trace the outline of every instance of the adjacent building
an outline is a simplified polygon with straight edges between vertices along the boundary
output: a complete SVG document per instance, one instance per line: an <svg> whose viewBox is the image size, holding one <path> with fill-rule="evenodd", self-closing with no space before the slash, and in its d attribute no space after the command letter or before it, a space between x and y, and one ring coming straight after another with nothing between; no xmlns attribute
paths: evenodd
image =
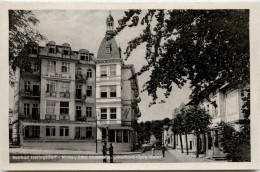
<svg viewBox="0 0 260 172"><path fill-rule="evenodd" d="M30 62L31 70L16 70L16 80L14 98L14 107L11 126L13 132L12 137L12 142L17 143L25 147L33 147L53 149L59 148L66 149L94 150L95 146L100 151L103 142L114 143L115 150L119 150L130 151L137 140L136 133L132 127L133 122L137 120L141 115L137 104L140 102L138 84L133 65L125 65L121 55L121 51L114 38L108 40L107 38L113 34L114 20L110 14L106 21L107 29L103 40L100 45L97 56L85 49L74 51L68 43L58 45L53 41L48 42L44 47L40 46L36 46L30 50Z"/></svg>
<svg viewBox="0 0 260 172"><path fill-rule="evenodd" d="M203 153L210 157L220 157L225 156L222 145L221 140L221 135L219 125L221 121L228 123L232 126L238 131L240 130L240 126L239 122L244 118L242 111L243 102L242 89L236 89L232 88L229 84L226 84L221 87L217 89L209 95L211 103L205 99L201 101L200 106L204 108L211 115L212 119L212 123L210 127L210 131L206 133L201 135L199 140L200 142L200 153ZM176 147L180 147L181 143L180 142L180 135L174 135L172 131L170 126L169 129L164 131L164 140L167 145L173 148L174 144L174 139ZM192 133L188 135L188 147L190 151L196 151L197 140L195 135ZM185 135L181 135L184 149L186 149L186 141ZM190 105L191 102L186 105Z"/></svg>

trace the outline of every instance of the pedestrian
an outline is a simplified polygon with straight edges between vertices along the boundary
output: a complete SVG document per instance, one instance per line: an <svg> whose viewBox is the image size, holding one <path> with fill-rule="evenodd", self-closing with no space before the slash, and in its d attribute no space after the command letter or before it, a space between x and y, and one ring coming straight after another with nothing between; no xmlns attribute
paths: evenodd
<svg viewBox="0 0 260 172"><path fill-rule="evenodd" d="M166 148L163 143L161 148L162 150L162 156L165 157L165 152Z"/></svg>
<svg viewBox="0 0 260 172"><path fill-rule="evenodd" d="M155 153L155 146L156 145L152 144L152 154L154 157Z"/></svg>
<svg viewBox="0 0 260 172"><path fill-rule="evenodd" d="M110 163L113 163L113 147L111 142L110 145L109 151L110 157Z"/></svg>
<svg viewBox="0 0 260 172"><path fill-rule="evenodd" d="M102 148L103 156L103 163L106 163L107 162L106 158L107 160L107 155L106 157L107 153L107 144L108 143L104 142L103 149Z"/></svg>

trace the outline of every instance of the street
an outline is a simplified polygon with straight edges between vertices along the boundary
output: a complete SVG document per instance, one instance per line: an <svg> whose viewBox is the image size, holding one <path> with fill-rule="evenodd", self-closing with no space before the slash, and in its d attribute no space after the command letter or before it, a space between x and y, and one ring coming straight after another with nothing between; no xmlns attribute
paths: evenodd
<svg viewBox="0 0 260 172"><path fill-rule="evenodd" d="M195 158L180 152L179 150L174 150L170 148L165 152L165 157L162 157L162 151L160 150L156 150L154 156L152 156L152 154L151 150L149 150L143 153L137 152L131 152L127 154L122 153L114 155L113 160L114 163L166 163L189 162L212 162L212 160L210 160L202 158ZM10 153L10 162L16 163L29 162L41 162L58 163L56 162L65 163L69 163L67 162L74 163L103 163L103 156L100 154L83 154L82 152L78 154L73 154L68 152L67 154L47 154L48 152L39 154L32 154L30 153L26 154L22 153L17 154L13 153ZM107 155L107 163L109 163L110 159L109 155Z"/></svg>

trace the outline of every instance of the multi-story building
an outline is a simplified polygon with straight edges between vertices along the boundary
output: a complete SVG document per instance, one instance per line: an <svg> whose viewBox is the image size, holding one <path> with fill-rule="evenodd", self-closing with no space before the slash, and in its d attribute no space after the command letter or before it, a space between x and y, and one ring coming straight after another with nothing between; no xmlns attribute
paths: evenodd
<svg viewBox="0 0 260 172"><path fill-rule="evenodd" d="M242 99L243 97L241 93L242 89L236 89L232 88L229 84L225 84L225 85L217 89L209 95L210 102L205 99L201 101L200 106L204 108L209 114L212 118L212 123L210 126L210 131L200 136L200 152L205 154L210 157L212 156L214 157L225 156L222 145L221 140L221 135L219 125L221 121L225 122L234 127L234 129L238 131L240 130L240 126L239 122L244 118L242 111L243 101ZM165 142L170 146L174 146L174 133L172 132L170 126L169 130L165 130L164 133ZM197 140L195 135L192 133L189 134L187 139L188 141L188 148L192 151L196 151L197 144ZM175 143L179 148L180 144L180 137L176 135L175 138ZM184 135L181 135L184 149L186 149L186 139ZM191 101L186 105L190 105Z"/></svg>
<svg viewBox="0 0 260 172"><path fill-rule="evenodd" d="M115 149L124 150L131 150L133 145L136 141L136 134L131 124L141 115L137 104L140 100L137 80L133 65L124 65L123 61L121 57L121 52L114 38L107 41L106 37L113 33L113 18L110 14L106 21L107 29L105 37L101 43L98 52L97 59L87 49L81 49L78 51L73 51L69 44L58 45L53 41L48 42L45 47L37 46L30 51L30 61L31 71L20 71L18 68L16 72L17 83L15 86L14 110L13 121L13 136L13 141L26 147L57 148L69 149L76 148L91 150L97 145L99 150L101 149L101 142L110 142L115 144Z"/></svg>
<svg viewBox="0 0 260 172"><path fill-rule="evenodd" d="M106 21L107 30L104 38L100 44L97 56L96 67L96 108L98 116L98 122L102 127L98 129L97 138L105 140L112 143L116 144L115 148L120 148L125 150L132 149L133 143L137 142L136 141L136 134L131 126L133 121L138 119L136 118L140 116L140 112L138 108L137 104L139 100L139 93L138 89L137 78L130 79L135 73L133 65L125 65L121 56L121 51L116 42L114 38L110 39L108 38L114 34L113 28L114 26L114 21L113 16L109 15Z"/></svg>

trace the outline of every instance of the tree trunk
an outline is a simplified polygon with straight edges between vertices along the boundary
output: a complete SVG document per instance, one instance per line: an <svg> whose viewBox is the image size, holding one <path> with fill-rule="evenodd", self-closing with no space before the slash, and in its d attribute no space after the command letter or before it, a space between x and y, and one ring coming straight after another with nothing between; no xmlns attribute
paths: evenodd
<svg viewBox="0 0 260 172"><path fill-rule="evenodd" d="M206 147L206 133L204 131L203 135L204 141L203 140L204 143L204 147L203 145L204 148L204 152L206 156L207 145Z"/></svg>
<svg viewBox="0 0 260 172"><path fill-rule="evenodd" d="M199 140L200 135L198 133L197 135L197 145L196 158L200 157L199 156L199 146L200 148L199 142L200 138Z"/></svg>
<svg viewBox="0 0 260 172"><path fill-rule="evenodd" d="M173 149L176 149L176 134L174 132L174 144Z"/></svg>
<svg viewBox="0 0 260 172"><path fill-rule="evenodd" d="M182 138L181 134L178 136L180 136L180 140L182 153L183 153L183 149Z"/></svg>
<svg viewBox="0 0 260 172"><path fill-rule="evenodd" d="M185 133L186 141L186 148L187 156L189 153L188 148L188 144L187 133Z"/></svg>

